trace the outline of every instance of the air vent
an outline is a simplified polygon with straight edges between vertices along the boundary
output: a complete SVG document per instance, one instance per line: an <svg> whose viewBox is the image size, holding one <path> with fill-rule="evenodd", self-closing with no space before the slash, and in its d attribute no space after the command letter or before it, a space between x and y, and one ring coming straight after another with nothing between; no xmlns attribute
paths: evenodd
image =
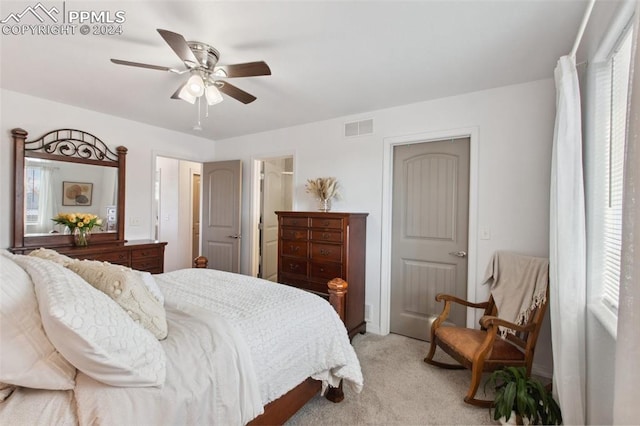
<svg viewBox="0 0 640 426"><path fill-rule="evenodd" d="M372 134L373 132L373 118L365 120L354 122L345 123L344 128L344 137L353 137Z"/></svg>

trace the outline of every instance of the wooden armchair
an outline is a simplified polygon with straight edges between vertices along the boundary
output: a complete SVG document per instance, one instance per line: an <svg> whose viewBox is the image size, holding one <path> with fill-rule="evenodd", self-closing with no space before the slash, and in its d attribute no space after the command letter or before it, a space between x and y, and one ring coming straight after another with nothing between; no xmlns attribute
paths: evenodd
<svg viewBox="0 0 640 426"><path fill-rule="evenodd" d="M432 324L430 349L424 361L428 363L442 368L455 369L471 369L471 382L464 402L479 406L491 406L492 401L476 399L475 396L480 383L483 372L490 372L505 366L526 366L527 375L530 375L536 343L547 306L549 294L548 285L546 301L542 303L530 314L528 322L522 326L501 319L496 316L497 309L492 296L487 302L479 303L472 303L447 294L437 294L436 300L445 302L443 311ZM481 330L454 326L444 326L443 323L449 315L452 302L474 308L484 309L484 315L480 320ZM437 345L461 364L450 364L437 361L433 359ZM508 333L505 339L500 336L499 326L516 330L515 334Z"/></svg>

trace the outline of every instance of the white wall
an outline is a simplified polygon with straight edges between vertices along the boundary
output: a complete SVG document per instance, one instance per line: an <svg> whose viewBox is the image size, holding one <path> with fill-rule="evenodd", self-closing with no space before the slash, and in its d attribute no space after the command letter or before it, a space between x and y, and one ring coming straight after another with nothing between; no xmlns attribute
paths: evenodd
<svg viewBox="0 0 640 426"><path fill-rule="evenodd" d="M179 160L165 157L156 157L156 169L159 173L160 185L160 195L158 217L158 239L168 243L165 249L165 258L164 267L165 271L172 271L180 268L178 267L181 250L179 246L176 242L179 241L179 191L180 187L179 182Z"/></svg>
<svg viewBox="0 0 640 426"><path fill-rule="evenodd" d="M381 278L382 183L383 139L405 135L474 127L478 129L479 176L478 181L478 211L469 212L477 217L479 230L485 228L491 231L491 240L478 240L477 247L468 248L477 252L476 264L469 264L469 271L478 278L477 291L479 300L486 298L487 288L479 283L491 254L498 249L508 249L537 256L548 256L549 190L551 149L555 112L555 95L553 80L544 80L419 103L352 116L215 142L216 160L266 158L282 152L294 152L294 183L295 191L294 210L316 210L316 202L303 188L307 179L322 176L336 176L341 185L343 198L333 203L333 211L367 212L366 301L373 308L368 330L375 332L380 330ZM353 139L342 138L343 123L365 118L374 118L374 134ZM547 331L540 342L536 362L542 372L551 373L550 337ZM243 205L248 206L250 199L250 167L244 167ZM249 246L243 245L241 271L247 273L249 265ZM248 229L249 218L243 211L243 229Z"/></svg>
<svg viewBox="0 0 640 426"><path fill-rule="evenodd" d="M2 89L0 96L0 247L9 247L12 243L13 189L13 143L10 132L12 128L21 127L29 132L28 140L35 138L49 131L60 128L71 128L87 131L99 137L112 149L120 145L128 147L127 162L125 237L130 240L153 238L152 217L153 182L154 176L153 159L156 153L176 158L208 160L213 158L213 148L210 140L196 137L108 115L34 97ZM133 216L140 219L140 226L131 226L130 220Z"/></svg>

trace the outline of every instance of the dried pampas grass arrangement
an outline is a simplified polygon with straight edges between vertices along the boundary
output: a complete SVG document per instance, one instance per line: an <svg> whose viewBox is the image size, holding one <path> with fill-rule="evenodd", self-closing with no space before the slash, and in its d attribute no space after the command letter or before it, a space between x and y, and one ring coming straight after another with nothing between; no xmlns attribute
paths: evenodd
<svg viewBox="0 0 640 426"><path fill-rule="evenodd" d="M340 199L338 180L334 177L321 177L323 178L308 179L306 185L306 192L314 195L321 200L330 200L334 198Z"/></svg>

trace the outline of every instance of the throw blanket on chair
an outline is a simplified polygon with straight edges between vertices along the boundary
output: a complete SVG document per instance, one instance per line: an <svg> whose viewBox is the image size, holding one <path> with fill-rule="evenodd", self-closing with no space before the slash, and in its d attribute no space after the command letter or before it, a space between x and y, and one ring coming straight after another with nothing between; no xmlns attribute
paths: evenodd
<svg viewBox="0 0 640 426"><path fill-rule="evenodd" d="M532 311L542 303L546 301L546 294L549 277L549 259L522 255L505 251L496 251L492 257L488 265L483 284L491 283L491 292L498 310L498 317L519 325L526 324ZM508 333L514 334L514 330L501 328L500 329L503 338Z"/></svg>

